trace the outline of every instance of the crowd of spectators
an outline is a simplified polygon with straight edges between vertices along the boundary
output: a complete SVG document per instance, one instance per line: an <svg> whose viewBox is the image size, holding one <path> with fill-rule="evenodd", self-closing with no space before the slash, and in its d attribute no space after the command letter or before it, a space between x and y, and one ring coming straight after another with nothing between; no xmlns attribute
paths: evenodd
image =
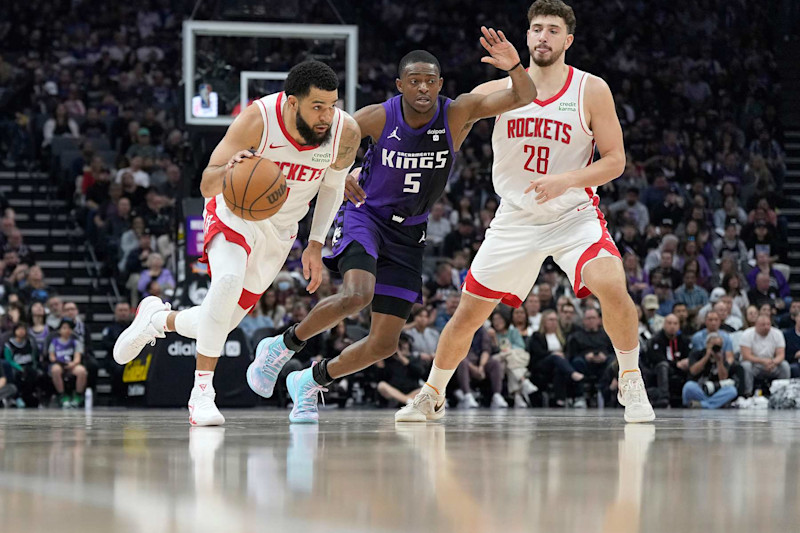
<svg viewBox="0 0 800 533"><path fill-rule="evenodd" d="M612 90L625 137L627 164L622 176L600 189L602 210L623 257L629 291L640 310L642 364L656 404L718 406L738 395L751 395L771 379L800 372L800 302L793 303L789 294L785 220L780 214L785 168L777 70L767 5L735 1L597 3L573 1L578 20L576 39L567 56L569 63L605 78ZM177 0L108 4L35 1L0 8L0 121L0 140L7 168L32 159L50 171L61 190L70 193L76 218L131 304L147 293L170 299L180 273L174 271L176 208L185 188L198 180L179 103L180 23L191 7ZM452 400L465 407L543 404L578 407L616 402L615 358L595 298L577 300L558 266L548 262L521 310L500 307L473 340L469 354L453 381ZM491 120L475 124L458 157L445 196L433 207L429 221L424 304L414 311L397 355L358 377L373 386L376 400L404 402L430 367L439 334L457 307L461 283L499 203L491 185ZM395 94L396 62L408 50L424 47L439 56L445 81L443 94L453 97L501 73L479 61L483 53L476 40L480 23L500 28L524 51L525 6L446 0L434 9L429 3L384 1L340 3L343 19L359 25L362 56L359 62L358 106L380 101ZM240 326L251 340L298 322L319 299L338 290L338 280L327 277L312 297L304 291L298 242L280 276ZM351 317L308 344L291 365L304 365L314 358L334 356L369 330L367 312ZM40 272L16 273L8 251L3 266L10 286L25 279L20 298L46 291ZM337 22L324 2L310 1L305 11L317 22ZM285 46L253 59L254 64L291 63ZM3 319L9 332L16 322L10 302ZM210 1L197 16L212 15L217 4ZM773 328L784 327L785 353ZM124 319L107 329L109 343Z"/></svg>

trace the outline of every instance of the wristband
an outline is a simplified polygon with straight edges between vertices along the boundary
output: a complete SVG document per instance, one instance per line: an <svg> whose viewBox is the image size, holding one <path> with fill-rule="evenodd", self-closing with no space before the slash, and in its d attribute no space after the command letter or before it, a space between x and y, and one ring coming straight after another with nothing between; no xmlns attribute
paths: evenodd
<svg viewBox="0 0 800 533"><path fill-rule="evenodd" d="M506 72L510 72L517 68L517 67L522 66L521 59L518 63L511 68L505 71Z"/></svg>

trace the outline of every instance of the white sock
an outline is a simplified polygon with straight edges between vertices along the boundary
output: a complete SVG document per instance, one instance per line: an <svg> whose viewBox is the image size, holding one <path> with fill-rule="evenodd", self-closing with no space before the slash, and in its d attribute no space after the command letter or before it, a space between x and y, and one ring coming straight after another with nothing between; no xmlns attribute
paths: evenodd
<svg viewBox="0 0 800 533"><path fill-rule="evenodd" d="M631 350L625 351L614 348L619 366L619 375L620 377L627 371L639 370L639 355L640 349L638 343L635 348Z"/></svg>
<svg viewBox="0 0 800 533"><path fill-rule="evenodd" d="M213 381L214 371L206 371L196 370L195 373L194 387L199 389L204 392L208 390L213 390Z"/></svg>
<svg viewBox="0 0 800 533"><path fill-rule="evenodd" d="M423 387L422 392L426 392L435 395L444 395L448 384L456 369L447 370L438 368L434 363L433 365L428 379Z"/></svg>
<svg viewBox="0 0 800 533"><path fill-rule="evenodd" d="M165 332L167 331L166 321L168 316L171 311L164 310L162 311L158 311L152 315L151 319L151 323L157 330Z"/></svg>

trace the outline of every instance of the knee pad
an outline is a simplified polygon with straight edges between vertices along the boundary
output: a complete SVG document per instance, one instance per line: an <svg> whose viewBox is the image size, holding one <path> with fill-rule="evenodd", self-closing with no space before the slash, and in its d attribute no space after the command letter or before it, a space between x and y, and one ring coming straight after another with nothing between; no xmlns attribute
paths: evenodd
<svg viewBox="0 0 800 533"><path fill-rule="evenodd" d="M242 290L243 277L233 274L226 273L214 277L210 288L200 308L200 314L197 335L197 352L208 357L219 357L224 346L229 330L230 323Z"/></svg>
<svg viewBox="0 0 800 533"><path fill-rule="evenodd" d="M243 279L241 276L226 273L212 279L211 285L203 303L201 307L214 319L227 327L230 321L231 315L241 295L243 284Z"/></svg>

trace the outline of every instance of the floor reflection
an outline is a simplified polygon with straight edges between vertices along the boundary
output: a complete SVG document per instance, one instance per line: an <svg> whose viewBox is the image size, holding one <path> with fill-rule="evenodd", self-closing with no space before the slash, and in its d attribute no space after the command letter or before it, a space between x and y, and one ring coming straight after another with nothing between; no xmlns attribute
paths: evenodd
<svg viewBox="0 0 800 533"><path fill-rule="evenodd" d="M90 420L78 413L0 411L0 531L5 532L246 532L302 531L307 532L552 532L651 533L709 531L793 532L800 521L800 453L800 416L793 413L760 414L672 412L649 425L625 425L615 412L454 413L445 424L394 424L385 411L326 411L322 425L289 425L280 411L244 411L232 413L225 428L187 428L177 411L105 411L96 408Z"/></svg>

